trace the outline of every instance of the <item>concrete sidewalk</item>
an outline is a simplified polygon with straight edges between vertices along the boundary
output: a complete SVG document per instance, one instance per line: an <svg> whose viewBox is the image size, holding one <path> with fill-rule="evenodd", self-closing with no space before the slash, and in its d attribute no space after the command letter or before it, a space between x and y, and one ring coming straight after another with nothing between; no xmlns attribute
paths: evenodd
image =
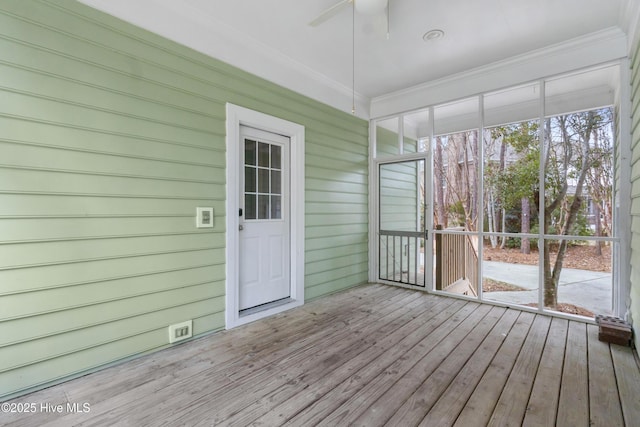
<svg viewBox="0 0 640 427"><path fill-rule="evenodd" d="M612 273L563 268L561 272L558 295L558 302L574 304L589 310L597 314L611 314L612 306ZM527 289L526 291L493 292L484 294L484 298L491 300L516 304L538 303L538 288L539 266L506 263L490 261L483 261L483 277L515 285Z"/></svg>

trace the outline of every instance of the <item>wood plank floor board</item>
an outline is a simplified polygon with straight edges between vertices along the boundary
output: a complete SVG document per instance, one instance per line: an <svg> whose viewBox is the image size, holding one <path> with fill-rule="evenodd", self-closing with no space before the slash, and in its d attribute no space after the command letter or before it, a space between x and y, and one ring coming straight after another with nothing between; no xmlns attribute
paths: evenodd
<svg viewBox="0 0 640 427"><path fill-rule="evenodd" d="M214 342L207 337L169 348L150 356L131 362L138 370L138 375L134 375L126 368L121 375L114 376L112 372L120 367L110 368L95 374L98 378L97 383L87 382L85 387L80 387L84 392L77 391L69 395L71 401L87 401L87 393L91 393L91 386L97 386L104 390L104 397L91 408L94 414L106 414L114 419L128 412L128 408L141 403L148 394L160 395L166 387L180 388L196 379L208 378L220 387L229 382L224 371L230 369L235 372L242 371L241 366L251 363L262 350L273 348L275 342L285 347L291 343L300 343L300 339L310 339L310 335L326 333L332 329L339 330L343 319L369 318L368 307L381 298L400 301L412 298L412 292L405 290L390 296L383 286L363 286L362 293L351 290L345 291L342 300L345 310L336 310L341 301L340 295L333 295L303 306L304 310L297 311L295 317L289 312L270 317L264 321L242 326L233 330L218 333ZM81 414L69 414L61 418L60 426L73 423L82 418ZM140 370L146 370L149 375L139 375ZM221 382L215 383L216 375L222 378ZM109 383L110 376L114 379L115 386ZM188 346L189 352L185 354L184 346Z"/></svg>
<svg viewBox="0 0 640 427"><path fill-rule="evenodd" d="M537 316L533 324L516 362L498 401L488 425L493 426L520 426L524 418L525 412L537 371L551 321L551 318L544 316Z"/></svg>
<svg viewBox="0 0 640 427"><path fill-rule="evenodd" d="M433 352L419 362L390 388L387 393L367 408L365 412L358 417L353 424L358 426L381 425L388 423L392 425L418 425L438 398L448 386L458 372L462 369L507 310L501 307L493 307L482 320L474 325L473 329L458 342L452 341L452 351L441 358L437 357L434 361ZM439 348L446 349L446 344L442 343Z"/></svg>
<svg viewBox="0 0 640 427"><path fill-rule="evenodd" d="M556 419L559 393L561 382L569 320L554 317L551 324L529 401L522 427L556 426Z"/></svg>
<svg viewBox="0 0 640 427"><path fill-rule="evenodd" d="M81 402L94 392L96 386L101 388L105 399L121 396L123 390L130 390L142 384L135 383L137 378L135 373L146 368L153 372L156 381L164 376L169 381L173 381L177 378L186 378L200 373L199 363L209 364L213 357L218 362L216 366L222 367L222 363L230 361L237 363L233 349L240 353L249 354L271 346L284 338L294 339L298 336L305 336L310 332L318 329L318 325L331 323L345 314L335 308L341 297L337 295L331 295L312 304L299 308L312 315L301 317L291 324L288 312L273 316L249 328L241 327L234 330L234 334L218 333L214 344L206 337L189 342L190 355L186 364L186 359L179 356L184 352L183 345L177 345L146 357L136 359L116 368L122 374L114 377L109 369L92 374L92 381L80 384L64 392L68 399ZM344 299L354 304L346 308L355 309L386 295L384 287L372 286L358 290L358 299ZM344 292L343 299L357 290L351 289ZM148 390L139 390L142 396ZM237 336L243 334L244 340ZM170 359L170 363L163 362Z"/></svg>
<svg viewBox="0 0 640 427"><path fill-rule="evenodd" d="M632 349L613 344L609 346L616 374L617 387L620 399L625 425L629 427L640 425L640 372L638 369L637 360Z"/></svg>
<svg viewBox="0 0 640 427"><path fill-rule="evenodd" d="M445 391L439 394L437 401L423 418L419 425L424 427L433 426L449 426L453 425L482 376L507 337L521 313L517 310L508 310L483 342L481 346L458 373Z"/></svg>
<svg viewBox="0 0 640 427"><path fill-rule="evenodd" d="M272 377L276 376L282 371L272 365L287 357L302 360L310 353L315 353L315 345L321 345L327 341L331 342L345 332L345 326L351 324L357 326L361 322L375 320L403 307L412 299L416 298L415 293L406 290L388 298L389 303L372 314L365 301L365 306L359 307L361 300L347 301L357 304L351 308L349 303L344 304L347 309L317 324L315 328L301 335L284 338L280 340L274 338L272 343L261 350L248 344L235 347L225 346L224 361L211 364L211 360L217 361L218 353L212 352L210 358L204 360L205 366L198 367L198 381L193 385L192 377L178 376L179 380L174 379L158 388L157 383L153 393L161 400L154 410L164 412L167 425L184 414L185 411L208 410L212 404L223 408L225 400L233 398L238 399L249 389L254 389L255 385L270 381ZM130 408L136 404L134 400L137 390L130 393L123 393L107 402L103 402L100 409L104 411L106 420L116 420L131 412ZM134 423L146 423L157 416L155 412L138 411L129 416ZM254 334L248 334L248 338L243 336L248 328L242 327L238 342L255 342ZM368 304L373 304L380 296L374 293ZM183 388L189 388L190 394L179 393ZM215 396L224 396L216 401L212 401Z"/></svg>
<svg viewBox="0 0 640 427"><path fill-rule="evenodd" d="M564 366L562 375L557 418L557 425L584 426L589 425L589 400L588 373L587 354L587 343L586 324L577 322L571 320L568 331Z"/></svg>
<svg viewBox="0 0 640 427"><path fill-rule="evenodd" d="M391 324L386 324L379 328L378 333L388 334L371 346L362 349L361 353L349 359L341 360L331 371L325 366L313 375L305 371L304 378L297 382L288 382L254 402L239 413L229 417L225 421L238 425L248 425L263 415L268 414L267 419L260 419L259 423L265 425L280 425L297 412L309 402L326 392L334 389L337 384L368 364L377 356L395 346L407 336L411 331L422 327L426 321L454 303L449 299L428 299L418 301L420 308L406 307L412 310L404 313L397 325L403 325L394 330L395 326Z"/></svg>
<svg viewBox="0 0 640 427"><path fill-rule="evenodd" d="M274 364L274 372L283 372L284 374L270 377L258 384L254 374L247 383L234 382L235 392L216 393L206 396L206 404L216 404L219 409L215 418L211 419L212 424L233 423L240 425L246 425L278 403L272 394L284 388L306 387L309 382L314 383L350 361L357 358L368 349L412 320L411 310L425 310L436 301L427 299L424 295L413 295L411 301L402 301L391 307L384 307L390 312L379 318L379 322L366 322L361 325L348 325L338 334L331 336L327 341L321 342L316 341L307 351L286 357ZM190 405L187 413L177 417L179 421L189 424L193 421L203 417L208 410L206 406L197 407ZM326 350L322 352L317 351L318 346ZM241 394L244 399L238 399L236 394ZM234 417L244 418L244 420L232 419ZM378 314L383 314L385 310L381 310Z"/></svg>
<svg viewBox="0 0 640 427"><path fill-rule="evenodd" d="M473 304L473 311L458 318L456 324L447 331L444 331L442 338L434 342L431 336L423 351L412 351L403 358L399 359L388 367L382 375L377 376L325 419L317 425L323 426L352 425L364 413L382 396L388 392L397 381L419 363L421 368L427 369L427 375L437 367L460 343L474 327L478 323L487 315L492 308L486 305L480 306Z"/></svg>
<svg viewBox="0 0 640 427"><path fill-rule="evenodd" d="M331 370L332 366L340 364L352 357L355 357L367 348L375 344L378 337L400 326L406 322L404 309L420 302L420 296L410 295L411 300L403 299L389 304L377 311L378 321L372 322L375 318L360 319L356 322L344 322L336 333L329 335L322 339L311 339L309 344L289 354L274 360L272 364L265 369L263 375L248 374L244 371L230 371L225 375L232 380L232 390L221 390L203 395L199 400L203 405L198 406L198 402L192 402L188 407L188 414L178 413L167 422L170 426L174 418L189 421L190 419L199 417L202 412L208 412L208 405L214 404L220 409L217 415L212 421L216 423L224 422L230 417L245 409L249 402L259 400L264 394L269 393L285 384L294 385L300 382L302 377L313 376L316 370ZM318 348L327 349L323 352L317 352ZM381 323L384 327L375 327Z"/></svg>
<svg viewBox="0 0 640 427"><path fill-rule="evenodd" d="M547 425L637 425L640 418L640 374L633 349L598 342L595 326L534 313L383 285L366 285L310 302L298 308L237 328L193 340L12 401L12 402L91 403L91 412L82 414L0 414L0 424L12 426L132 426L217 425L240 426L383 425L422 426Z"/></svg>
<svg viewBox="0 0 640 427"><path fill-rule="evenodd" d="M598 326L594 325L587 325L588 355L588 376L589 396L590 426L620 426L624 425L621 406L617 388L614 367L609 344L598 340Z"/></svg>
<svg viewBox="0 0 640 427"><path fill-rule="evenodd" d="M487 425L492 415L498 400L507 381L536 316L528 312L523 312L519 317L510 334L506 337L505 341L469 398L465 407L459 415L454 425L461 427L469 427Z"/></svg>
<svg viewBox="0 0 640 427"><path fill-rule="evenodd" d="M290 426L307 425L316 425L361 390L368 384L380 376L386 375L391 365L407 358L409 354L419 351L428 352L444 337L448 334L451 327L446 321L454 315L463 316L467 315L476 307L472 304L466 303L461 300L456 300L456 302L431 319L420 328L415 330L408 335L397 345L390 348L372 361L365 367L355 372L342 382L334 384L330 383L331 389L316 401L306 402L304 407L285 423ZM266 416L257 421L270 420Z"/></svg>

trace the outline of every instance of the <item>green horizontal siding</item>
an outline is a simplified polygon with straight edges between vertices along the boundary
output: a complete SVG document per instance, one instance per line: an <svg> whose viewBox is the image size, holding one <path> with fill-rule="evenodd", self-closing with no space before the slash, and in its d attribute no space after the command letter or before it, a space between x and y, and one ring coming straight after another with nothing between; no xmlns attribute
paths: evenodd
<svg viewBox="0 0 640 427"><path fill-rule="evenodd" d="M384 164L380 166L379 177L380 207L379 205L380 225L381 230L412 231L417 231L418 193L418 170L416 162L404 162L400 163ZM398 134L378 126L376 140L378 154L397 154ZM405 137L405 147L411 147L412 141L415 153L415 141Z"/></svg>
<svg viewBox="0 0 640 427"><path fill-rule="evenodd" d="M167 325L193 318L196 336L224 328L226 179L225 104L230 102L306 126L306 194L305 198L306 298L311 299L367 281L368 165L368 123L70 0L5 0L0 5L0 242L0 398L11 396L117 361L168 346ZM195 229L195 207L212 206L215 211L214 229Z"/></svg>

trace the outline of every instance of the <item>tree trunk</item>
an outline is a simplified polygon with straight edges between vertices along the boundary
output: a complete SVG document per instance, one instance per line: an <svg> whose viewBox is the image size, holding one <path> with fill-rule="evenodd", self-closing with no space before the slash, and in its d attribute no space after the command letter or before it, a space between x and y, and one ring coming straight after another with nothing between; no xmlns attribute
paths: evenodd
<svg viewBox="0 0 640 427"><path fill-rule="evenodd" d="M478 166L479 154L478 156L480 141L478 131L472 131L470 140L471 148L471 156L472 154L471 162L472 170L470 176L471 179L470 184L470 200L471 204L470 209L472 226L478 217ZM472 229L477 229L477 226Z"/></svg>
<svg viewBox="0 0 640 427"><path fill-rule="evenodd" d="M468 134L464 132L460 134L461 138L461 148L463 157L462 159L461 183L462 185L461 198L464 214L464 225L466 230L471 230L471 201L471 186L470 177L469 144Z"/></svg>
<svg viewBox="0 0 640 427"><path fill-rule="evenodd" d="M587 117L587 127L580 137L581 165L575 187L573 199L566 209L560 235L566 236L572 228L582 204L582 196L584 184L591 164L589 160L590 135L595 123L594 114L591 110ZM560 275L568 246L568 241L564 239L559 240L558 251L553 269L551 268L548 239L544 239L544 305L554 309L557 305L557 294ZM545 210L545 216L544 220L545 230L549 230L551 219L551 214L557 205L564 204L567 186L565 181L564 187L560 194ZM559 118L565 146L564 158L565 166L564 171L568 170L567 164L572 160L570 153L572 148L568 145L571 139L567 136L566 117L563 116Z"/></svg>
<svg viewBox="0 0 640 427"><path fill-rule="evenodd" d="M502 223L502 227L503 233L506 228L506 213L505 209L502 209L502 217L501 215ZM504 249L506 245L506 243L507 237L503 235L501 239L501 242L500 249Z"/></svg>
<svg viewBox="0 0 640 427"><path fill-rule="evenodd" d="M493 233L496 231L496 211L494 203L495 198L492 191L489 189L487 204L487 219L488 229L489 233ZM497 235L491 234L489 236L491 247L495 249L497 245Z"/></svg>
<svg viewBox="0 0 640 427"><path fill-rule="evenodd" d="M526 234L530 233L530 203L529 199L525 197L521 199L521 233ZM521 253L526 254L530 254L530 239L526 237L521 238Z"/></svg>
<svg viewBox="0 0 640 427"><path fill-rule="evenodd" d="M600 237L602 234L602 226L600 217L601 213L600 207L598 203L594 203L594 210L595 236ZM596 256L602 256L602 241L599 240L595 242L595 252Z"/></svg>
<svg viewBox="0 0 640 427"><path fill-rule="evenodd" d="M447 218L445 214L444 197L444 190L443 186L444 180L443 147L442 140L440 136L436 137L435 157L434 161L435 165L435 184L434 182L436 201L436 212L437 220L445 229L447 226Z"/></svg>
<svg viewBox="0 0 640 427"><path fill-rule="evenodd" d="M506 160L507 142L503 136L501 143L499 157L499 175L502 176L504 172L506 165ZM506 221L504 216L506 213L502 199L499 197L497 200L497 204L503 208L498 211L498 221L502 226L500 232L506 232L505 225ZM506 239L503 236L502 243L502 247L504 247L504 243Z"/></svg>
<svg viewBox="0 0 640 427"><path fill-rule="evenodd" d="M554 280L551 269L550 250L549 240L543 239L543 247L544 255L543 259L544 281L544 290L543 299L544 307L555 309L557 305L557 284ZM545 213L545 223L547 222L546 218L547 216Z"/></svg>

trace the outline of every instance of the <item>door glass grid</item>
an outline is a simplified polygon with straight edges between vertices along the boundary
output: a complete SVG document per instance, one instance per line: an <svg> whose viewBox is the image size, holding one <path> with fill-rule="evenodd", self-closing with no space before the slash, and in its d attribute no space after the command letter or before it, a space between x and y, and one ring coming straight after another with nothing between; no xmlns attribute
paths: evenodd
<svg viewBox="0 0 640 427"><path fill-rule="evenodd" d="M282 220L282 151L281 146L245 138L244 190L245 220Z"/></svg>

